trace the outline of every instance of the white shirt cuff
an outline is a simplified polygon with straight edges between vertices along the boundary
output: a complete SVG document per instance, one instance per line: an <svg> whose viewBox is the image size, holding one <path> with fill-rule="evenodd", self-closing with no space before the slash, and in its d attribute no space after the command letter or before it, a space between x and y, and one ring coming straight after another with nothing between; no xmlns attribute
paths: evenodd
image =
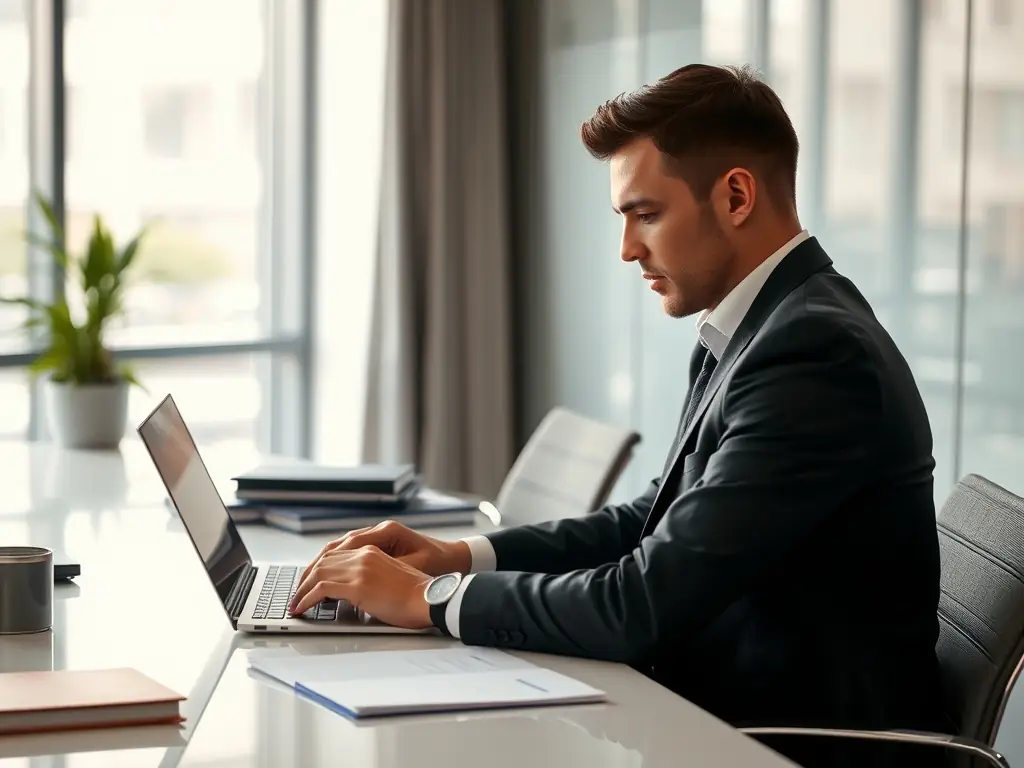
<svg viewBox="0 0 1024 768"><path fill-rule="evenodd" d="M457 590L448 602L445 612L445 623L448 630L454 638L460 639L460 613L463 596L469 583L473 578L473 574L469 574L463 579Z"/></svg>
<svg viewBox="0 0 1024 768"><path fill-rule="evenodd" d="M480 535L475 535L462 539L467 545L471 554L471 560L470 573L496 570L497 565L496 558L496 554L492 544L486 536Z"/></svg>

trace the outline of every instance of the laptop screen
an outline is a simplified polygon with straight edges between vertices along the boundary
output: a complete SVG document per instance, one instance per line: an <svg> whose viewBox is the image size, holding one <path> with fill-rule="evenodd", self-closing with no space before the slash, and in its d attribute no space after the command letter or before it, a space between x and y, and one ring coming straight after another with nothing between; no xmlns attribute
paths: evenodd
<svg viewBox="0 0 1024 768"><path fill-rule="evenodd" d="M164 484L224 606L236 580L251 563L251 559L234 523L231 519L172 397L168 395L137 429Z"/></svg>

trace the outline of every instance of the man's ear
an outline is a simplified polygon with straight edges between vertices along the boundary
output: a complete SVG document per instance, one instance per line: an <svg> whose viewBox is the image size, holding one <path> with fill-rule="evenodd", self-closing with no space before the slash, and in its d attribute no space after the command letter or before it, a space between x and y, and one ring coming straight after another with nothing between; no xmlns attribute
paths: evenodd
<svg viewBox="0 0 1024 768"><path fill-rule="evenodd" d="M739 227L752 213L756 200L756 182L750 171L744 168L733 168L724 175L721 180L723 201L722 212L730 223L735 227Z"/></svg>

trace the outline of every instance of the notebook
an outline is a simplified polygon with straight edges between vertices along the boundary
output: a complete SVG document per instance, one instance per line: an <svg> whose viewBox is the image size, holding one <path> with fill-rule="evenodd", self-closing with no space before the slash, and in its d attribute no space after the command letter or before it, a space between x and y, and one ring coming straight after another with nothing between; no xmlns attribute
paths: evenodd
<svg viewBox="0 0 1024 768"><path fill-rule="evenodd" d="M250 652L249 661L251 669L293 688L300 694L350 719L388 715L492 709L527 706L578 704L606 701L605 692L557 672L494 649L471 647L456 648L342 653L305 656Z"/></svg>
<svg viewBox="0 0 1024 768"><path fill-rule="evenodd" d="M237 487L235 494L238 499L254 501L399 503L414 493L420 484L412 465L381 465L371 464L349 467L296 463L262 465L233 477Z"/></svg>
<svg viewBox="0 0 1024 768"><path fill-rule="evenodd" d="M176 724L183 722L179 703L186 698L133 669L132 668L15 672L0 674L0 734L7 734L102 727L120 727L134 725Z"/></svg>
<svg viewBox="0 0 1024 768"><path fill-rule="evenodd" d="M298 533L322 532L329 531L338 533L376 525L387 519L394 519L414 529L436 526L470 525L474 523L478 507L477 502L465 500L428 489L422 489L403 506L384 510L373 506L335 506L327 507L305 506L266 506L262 516L265 522L276 527Z"/></svg>

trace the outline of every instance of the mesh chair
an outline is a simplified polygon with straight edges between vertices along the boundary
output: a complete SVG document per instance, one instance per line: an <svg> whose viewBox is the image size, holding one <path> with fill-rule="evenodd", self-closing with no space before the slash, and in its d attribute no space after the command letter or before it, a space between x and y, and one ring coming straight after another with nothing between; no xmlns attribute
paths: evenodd
<svg viewBox="0 0 1024 768"><path fill-rule="evenodd" d="M501 486L495 504L502 523L508 525L527 524L584 515L602 506L631 458L633 450L641 439L637 432L596 421L561 407L556 407L547 414L520 453Z"/></svg>
<svg viewBox="0 0 1024 768"><path fill-rule="evenodd" d="M979 475L968 475L959 482L938 516L938 529L942 563L939 611L940 632L937 648L948 714L959 727L960 736L906 731L875 731L774 727L742 728L746 734L830 737L912 743L955 750L957 768L988 766L1009 767L1008 761L993 748L1005 707L1024 660L1024 500Z"/></svg>

